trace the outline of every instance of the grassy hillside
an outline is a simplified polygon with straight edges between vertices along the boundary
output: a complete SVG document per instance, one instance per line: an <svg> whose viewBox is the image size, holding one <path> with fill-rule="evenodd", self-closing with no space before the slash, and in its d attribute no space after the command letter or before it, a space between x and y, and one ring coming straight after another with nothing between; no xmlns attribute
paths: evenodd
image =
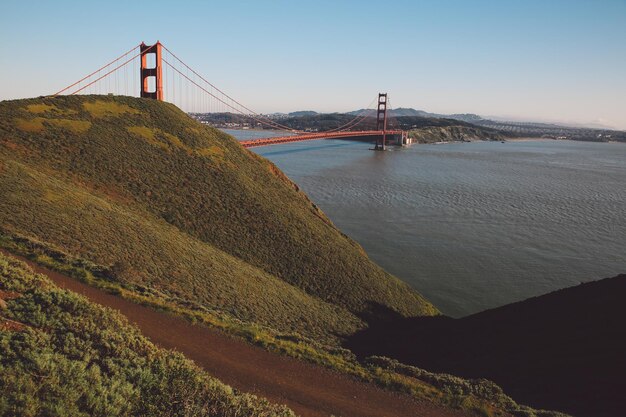
<svg viewBox="0 0 626 417"><path fill-rule="evenodd" d="M0 334L0 416L124 416L285 416L294 416L286 407L273 405L252 395L236 393L229 387L208 375L178 353L157 348L146 339L118 313L90 303L85 298L57 288L45 277L34 274L25 264L0 255Z"/></svg>
<svg viewBox="0 0 626 417"><path fill-rule="evenodd" d="M199 124L170 104L149 100L120 97L85 96L19 100L0 103L0 227L6 235L19 235L101 266L110 280L153 293L193 308L218 310L242 320L258 322L278 329L329 340L336 335L348 335L363 326L363 321L388 312L408 316L436 314L436 309L415 291L371 262L358 245L338 231L315 205L271 163L245 150L230 136Z"/></svg>
<svg viewBox="0 0 626 417"><path fill-rule="evenodd" d="M102 393L102 379L83 378L81 368L90 369L106 356L107 363L119 364L103 385L127 382L134 384L137 380L128 377L138 371L138 364L129 360L126 346L139 349L133 354L140 357L143 351L139 347L137 329L127 325L120 315L106 311L69 292L57 290L44 276L34 276L27 266L0 252L0 388L14 384L0 400L0 414L14 415L22 410L26 416L36 411L44 415L53 407L58 415L81 415L77 406L84 406L83 396L88 399L92 392ZM498 386L487 380L466 380L450 375L433 373L379 357L370 357L359 363L353 355L339 349L326 350L317 346L241 327L236 334L244 336L248 331L254 342L272 350L302 358L364 381L374 383L385 389L411 396L426 402L461 411L460 415L490 417L568 417L562 414L537 410L518 404L504 393ZM188 368L189 363L183 359L173 362L184 371L169 369L170 360L150 378L160 380L165 374L166 380L156 388L151 382L147 387L152 390L147 401L141 404L131 403L123 408L117 407L120 400L115 387L111 387L109 413L125 412L129 415L145 415L143 409L148 408L151 415L175 415L167 405L171 400L185 404L186 415L232 415L231 405L242 408L236 416L255 415L263 416L290 415L287 409L271 406L250 396L231 395L231 391L214 380L207 379L209 385L217 390L209 392L198 386L198 372ZM28 358L40 358L40 355L52 355L62 369L69 360L80 372L71 375L77 380L66 383L62 377L52 373L45 375L54 383L60 385L52 395L49 391L53 388L32 380L33 367ZM70 267L52 258L45 261L66 273L82 279L98 272L85 260ZM35 346L19 344L22 339L11 334L31 330L54 334L54 344L42 345L38 338ZM76 356L66 358L54 352L76 352L79 348L85 350L78 356L89 363L75 362ZM91 401L87 415L100 415L101 403ZM176 390L183 386L188 387L198 397L191 398ZM165 384L174 384L172 396L162 394ZM103 346L107 346L105 350L94 358L93 350ZM169 357L181 358L163 350L156 350ZM135 391L147 389L140 380ZM88 328L88 333L74 334L82 327ZM105 324L94 330L95 323ZM123 342L120 335L129 335ZM182 329L170 329L177 334ZM41 395L33 394L35 387ZM57 370L56 362L50 369ZM109 320L109 315L118 319Z"/></svg>

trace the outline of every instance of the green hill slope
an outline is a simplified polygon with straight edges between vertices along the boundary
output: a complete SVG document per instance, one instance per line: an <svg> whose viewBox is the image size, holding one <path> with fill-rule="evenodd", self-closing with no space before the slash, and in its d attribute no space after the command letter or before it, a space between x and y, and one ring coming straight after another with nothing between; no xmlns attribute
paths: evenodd
<svg viewBox="0 0 626 417"><path fill-rule="evenodd" d="M145 338L119 314L91 303L81 296L59 289L43 276L34 274L27 266L0 254L0 299L3 306L0 314L0 416L24 416L47 415L79 417L84 416L188 416L192 415L215 416L294 416L285 406L276 406L249 394L239 394L205 373L180 354L157 348Z"/></svg>
<svg viewBox="0 0 626 417"><path fill-rule="evenodd" d="M110 279L165 296L185 305L222 311L239 319L261 323L283 331L294 331L308 336L329 339L336 335L347 335L364 325L361 319L390 310L405 316L436 314L436 309L412 289L371 262L357 244L338 231L315 205L270 162L243 149L234 139L218 131L198 124L171 104L125 97L84 96L34 99L0 102L0 228L7 234L18 234L104 267Z"/></svg>

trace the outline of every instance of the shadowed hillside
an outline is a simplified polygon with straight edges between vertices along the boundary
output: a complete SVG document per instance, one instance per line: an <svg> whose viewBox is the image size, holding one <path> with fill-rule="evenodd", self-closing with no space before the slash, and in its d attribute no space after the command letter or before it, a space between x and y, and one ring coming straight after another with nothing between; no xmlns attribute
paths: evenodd
<svg viewBox="0 0 626 417"><path fill-rule="evenodd" d="M614 417L623 414L626 407L624 392L624 377L626 373L626 334L623 321L626 316L626 274L613 278L584 284L455 320L446 317L398 319L392 323L376 326L357 335L349 342L349 346L362 355L381 354L437 372L447 372L466 377L491 379L515 398L536 407L556 409L583 417Z"/></svg>
<svg viewBox="0 0 626 417"><path fill-rule="evenodd" d="M253 321L279 329L329 340L335 335L348 335L363 326L362 317L371 317L370 305L380 305L403 316L432 315L437 310L409 287L371 262L358 244L343 235L305 195L270 162L242 148L232 137L195 122L173 105L152 100L107 96L73 96L0 102L0 226L7 240L17 236L99 265L110 280L201 309L213 309L247 321Z"/></svg>

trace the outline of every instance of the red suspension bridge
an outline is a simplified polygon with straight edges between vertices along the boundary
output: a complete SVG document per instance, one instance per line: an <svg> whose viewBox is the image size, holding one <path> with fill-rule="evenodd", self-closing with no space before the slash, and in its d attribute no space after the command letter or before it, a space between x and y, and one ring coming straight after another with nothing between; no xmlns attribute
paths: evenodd
<svg viewBox="0 0 626 417"><path fill-rule="evenodd" d="M213 113L232 113L245 120L249 120L251 125L274 131L274 137L263 137L252 140L239 141L246 148L319 139L370 139L375 142L375 150L384 150L389 142L396 144L406 144L408 140L406 132L394 127L394 120L388 117L389 100L387 93L379 93L377 99L347 122L329 130L314 132L301 131L282 124L279 120L257 113L233 98L217 87L183 61L163 44L158 42L152 45L141 43L95 71L57 92L53 95L98 94L110 94L135 96L169 102L192 114ZM376 104L375 109L370 106ZM373 125L375 116L375 129Z"/></svg>

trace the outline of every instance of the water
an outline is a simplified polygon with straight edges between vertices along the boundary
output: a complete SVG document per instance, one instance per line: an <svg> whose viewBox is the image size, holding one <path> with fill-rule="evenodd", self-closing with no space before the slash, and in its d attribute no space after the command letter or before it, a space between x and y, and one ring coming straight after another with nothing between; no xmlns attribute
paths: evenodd
<svg viewBox="0 0 626 417"><path fill-rule="evenodd" d="M318 204L339 228L361 244L373 260L417 289L446 314L458 317L588 281L626 273L626 145L566 141L484 142L437 145L421 145L385 152L372 152L367 143L327 140L263 147L253 149L274 162Z"/></svg>

